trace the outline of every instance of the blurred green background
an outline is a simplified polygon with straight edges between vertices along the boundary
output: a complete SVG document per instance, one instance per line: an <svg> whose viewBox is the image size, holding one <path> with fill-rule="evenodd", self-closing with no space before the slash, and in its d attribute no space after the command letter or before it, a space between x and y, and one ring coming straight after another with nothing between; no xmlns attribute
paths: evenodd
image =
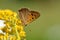
<svg viewBox="0 0 60 40"><path fill-rule="evenodd" d="M17 12L18 14L18 9L23 8L23 7L30 8L30 10L34 10L40 12L40 14L41 16L35 21L30 24L26 27L25 26L26 35L27 35L26 39L29 40L60 40L60 1L58 0L0 0L0 9L10 9ZM32 31L29 31L30 30Z"/></svg>

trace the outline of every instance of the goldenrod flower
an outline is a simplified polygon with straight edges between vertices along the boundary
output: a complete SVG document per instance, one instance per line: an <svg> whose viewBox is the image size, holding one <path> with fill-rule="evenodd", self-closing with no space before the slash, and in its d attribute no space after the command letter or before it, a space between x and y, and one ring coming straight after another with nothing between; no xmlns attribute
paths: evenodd
<svg viewBox="0 0 60 40"><path fill-rule="evenodd" d="M1 39L1 35L4 39L4 40L8 40L6 39L10 38L10 40L14 39L12 40L21 40L21 38L26 36L25 33L25 32L20 19L18 17L17 13L12 11L8 9L4 10L0 10L0 20L4 20L5 22L3 23L7 25L5 27L0 29L1 31L2 29L3 33L7 33L2 35L1 33L0 37ZM4 35L4 36L3 37L3 35Z"/></svg>

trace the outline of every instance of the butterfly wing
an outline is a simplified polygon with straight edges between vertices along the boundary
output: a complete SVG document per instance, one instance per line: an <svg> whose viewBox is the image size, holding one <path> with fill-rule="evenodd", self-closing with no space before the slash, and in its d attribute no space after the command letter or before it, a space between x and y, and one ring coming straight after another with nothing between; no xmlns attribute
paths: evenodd
<svg viewBox="0 0 60 40"><path fill-rule="evenodd" d="M30 11L26 8L23 8L19 10L19 16L23 24L23 25L27 25L32 22L40 16L40 14L38 12L34 11Z"/></svg>

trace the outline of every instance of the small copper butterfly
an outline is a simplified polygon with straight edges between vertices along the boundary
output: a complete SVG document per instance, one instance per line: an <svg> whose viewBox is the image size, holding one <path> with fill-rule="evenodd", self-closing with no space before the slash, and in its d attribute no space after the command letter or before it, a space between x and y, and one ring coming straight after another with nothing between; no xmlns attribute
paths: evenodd
<svg viewBox="0 0 60 40"><path fill-rule="evenodd" d="M32 22L40 16L40 13L36 11L31 11L27 8L22 8L18 10L19 14L19 16L23 24L23 25L27 25Z"/></svg>

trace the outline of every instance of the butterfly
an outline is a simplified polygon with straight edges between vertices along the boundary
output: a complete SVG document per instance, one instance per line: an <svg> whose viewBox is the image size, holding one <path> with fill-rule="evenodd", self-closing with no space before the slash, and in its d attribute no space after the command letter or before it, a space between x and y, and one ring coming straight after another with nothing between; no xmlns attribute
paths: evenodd
<svg viewBox="0 0 60 40"><path fill-rule="evenodd" d="M22 8L18 10L20 19L21 19L23 25L25 26L32 22L40 16L40 13L36 11L32 11L27 8Z"/></svg>

